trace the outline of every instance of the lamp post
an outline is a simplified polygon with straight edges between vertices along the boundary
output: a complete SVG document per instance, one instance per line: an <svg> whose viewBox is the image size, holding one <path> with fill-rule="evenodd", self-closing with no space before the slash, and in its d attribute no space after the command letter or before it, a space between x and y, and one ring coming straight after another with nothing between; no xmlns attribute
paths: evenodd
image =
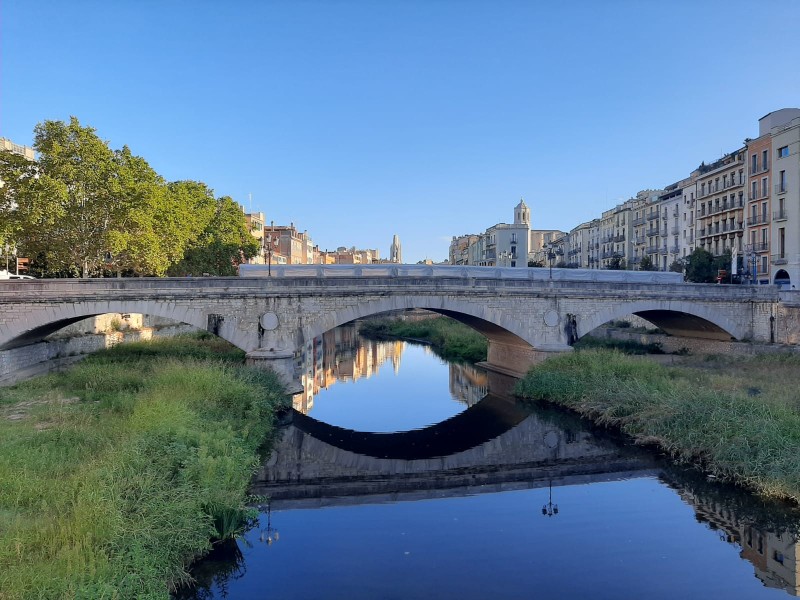
<svg viewBox="0 0 800 600"><path fill-rule="evenodd" d="M271 260L273 252L277 247L279 240L279 236L273 236L271 233L264 236L263 240L264 244L264 251L268 258L268 276L272 277L271 276Z"/></svg>
<svg viewBox="0 0 800 600"><path fill-rule="evenodd" d="M552 264L554 259L558 256L562 256L564 251L560 248L556 249L552 242L548 245L547 256L549 263L549 278L552 279Z"/></svg>

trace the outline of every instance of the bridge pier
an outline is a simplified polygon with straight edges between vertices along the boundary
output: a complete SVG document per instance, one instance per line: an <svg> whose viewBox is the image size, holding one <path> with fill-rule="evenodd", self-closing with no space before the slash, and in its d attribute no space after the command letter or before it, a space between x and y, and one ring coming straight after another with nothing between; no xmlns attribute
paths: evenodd
<svg viewBox="0 0 800 600"><path fill-rule="evenodd" d="M567 345L557 345L534 348L529 345L518 344L489 339L488 345L487 360L478 364L484 368L518 378L523 377L531 367L563 352L572 351L572 347Z"/></svg>
<svg viewBox="0 0 800 600"><path fill-rule="evenodd" d="M245 359L245 364L253 367L273 370L278 376L282 384L285 386L287 394L291 395L303 392L303 387L295 376L295 369L294 352L285 350L273 350L259 349L247 353Z"/></svg>

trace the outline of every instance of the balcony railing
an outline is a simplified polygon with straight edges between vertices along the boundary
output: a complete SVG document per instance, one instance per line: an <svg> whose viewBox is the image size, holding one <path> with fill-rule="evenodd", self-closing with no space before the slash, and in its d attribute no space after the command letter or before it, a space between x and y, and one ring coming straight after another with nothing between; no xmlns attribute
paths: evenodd
<svg viewBox="0 0 800 600"><path fill-rule="evenodd" d="M660 254L662 255L666 255L668 252L668 250L667 246L662 246L660 249Z"/></svg>
<svg viewBox="0 0 800 600"><path fill-rule="evenodd" d="M752 169L752 164L749 168L749 175L756 175L765 172L769 169L769 161L756 165L756 169Z"/></svg>
<svg viewBox="0 0 800 600"><path fill-rule="evenodd" d="M676 246L671 246L669 250L670 254L675 255L679 254L679 246L675 245Z"/></svg>
<svg viewBox="0 0 800 600"><path fill-rule="evenodd" d="M675 225L671 227L670 232L671 235L676 235L679 233L680 227L677 225Z"/></svg>
<svg viewBox="0 0 800 600"><path fill-rule="evenodd" d="M769 219L767 214L761 213L763 214L759 214L752 216L748 217L747 222L748 227L756 226L767 223Z"/></svg>
<svg viewBox="0 0 800 600"><path fill-rule="evenodd" d="M657 254L659 250L659 246L648 246L646 250L647 255L648 254Z"/></svg>
<svg viewBox="0 0 800 600"><path fill-rule="evenodd" d="M752 252L758 253L768 251L769 249L769 242L757 242L759 243L749 244L746 246L746 250Z"/></svg>
<svg viewBox="0 0 800 600"><path fill-rule="evenodd" d="M621 242L625 240L625 235L623 234L617 234L613 239L614 242Z"/></svg>
<svg viewBox="0 0 800 600"><path fill-rule="evenodd" d="M785 254L772 254L771 257L771 264L776 265L780 265L787 264L788 261Z"/></svg>
<svg viewBox="0 0 800 600"><path fill-rule="evenodd" d="M779 183L774 185L774 190L776 194L782 194L787 193L788 189L788 187L784 181L783 183Z"/></svg>
<svg viewBox="0 0 800 600"><path fill-rule="evenodd" d="M655 236L659 235L659 230L656 228L651 228L646 231L646 235L651 236Z"/></svg>
<svg viewBox="0 0 800 600"><path fill-rule="evenodd" d="M650 221L654 220L659 218L659 213L657 212L653 212L647 215L647 220Z"/></svg>
<svg viewBox="0 0 800 600"><path fill-rule="evenodd" d="M783 209L773 212L773 220L775 221L779 221L786 220L788 217L785 209Z"/></svg>
<svg viewBox="0 0 800 600"><path fill-rule="evenodd" d="M632 223L634 227L642 225L646 222L646 220L643 216L639 218L635 218Z"/></svg>

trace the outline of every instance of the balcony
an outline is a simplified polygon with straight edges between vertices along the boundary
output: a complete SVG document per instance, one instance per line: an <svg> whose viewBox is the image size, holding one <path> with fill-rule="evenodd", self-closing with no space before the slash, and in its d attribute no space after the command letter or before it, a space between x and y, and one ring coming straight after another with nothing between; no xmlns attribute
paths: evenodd
<svg viewBox="0 0 800 600"><path fill-rule="evenodd" d="M669 253L673 255L678 255L679 253L679 246L675 245L669 248Z"/></svg>
<svg viewBox="0 0 800 600"><path fill-rule="evenodd" d="M649 256L649 254L657 254L659 250L659 246L649 246L646 248L646 252Z"/></svg>
<svg viewBox="0 0 800 600"><path fill-rule="evenodd" d="M660 249L660 254L662 255L666 255L668 254L668 250L667 246L662 246Z"/></svg>
<svg viewBox="0 0 800 600"><path fill-rule="evenodd" d="M756 201L762 198L760 191L756 191L754 194L752 191L748 194L748 201Z"/></svg>
<svg viewBox="0 0 800 600"><path fill-rule="evenodd" d="M640 217L633 220L632 224L634 227L642 225L647 221L644 217Z"/></svg>
<svg viewBox="0 0 800 600"><path fill-rule="evenodd" d="M773 212L773 220L776 221L780 221L787 220L788 217L785 209L781 209L781 210Z"/></svg>
<svg viewBox="0 0 800 600"><path fill-rule="evenodd" d="M763 213L761 214L748 217L747 222L747 226L750 227L768 223L768 215Z"/></svg>
<svg viewBox="0 0 800 600"><path fill-rule="evenodd" d="M787 264L788 261L785 254L772 254L770 262L774 265L782 265Z"/></svg>
<svg viewBox="0 0 800 600"><path fill-rule="evenodd" d="M783 194L787 193L788 189L786 182L782 182L774 185L774 192L777 194Z"/></svg>
<svg viewBox="0 0 800 600"><path fill-rule="evenodd" d="M658 236L660 231L656 228L649 228L645 233L645 235L650 236Z"/></svg>
<svg viewBox="0 0 800 600"><path fill-rule="evenodd" d="M680 230L680 227L677 225L675 225L671 227L670 232L671 235L678 235Z"/></svg>
<svg viewBox="0 0 800 600"><path fill-rule="evenodd" d="M619 234L615 236L614 235L613 242L617 243L622 242L625 240L625 235L623 234Z"/></svg>
<svg viewBox="0 0 800 600"><path fill-rule="evenodd" d="M749 169L749 175L757 175L766 172L769 168L769 161L767 161L762 164L757 164L754 170L751 165Z"/></svg>
<svg viewBox="0 0 800 600"><path fill-rule="evenodd" d="M765 252L769 250L769 242L760 242L758 243L750 244L746 246L746 250L752 252L758 253Z"/></svg>
<svg viewBox="0 0 800 600"><path fill-rule="evenodd" d="M653 212L647 215L647 220L650 221L654 220L659 218L659 213L657 212Z"/></svg>

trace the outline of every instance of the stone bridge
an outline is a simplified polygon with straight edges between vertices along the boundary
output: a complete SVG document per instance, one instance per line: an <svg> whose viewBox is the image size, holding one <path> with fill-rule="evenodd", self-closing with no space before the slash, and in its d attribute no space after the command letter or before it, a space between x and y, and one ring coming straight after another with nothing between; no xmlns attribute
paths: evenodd
<svg viewBox="0 0 800 600"><path fill-rule="evenodd" d="M296 276L268 277L17 280L0 282L0 350L37 342L52 332L83 318L108 312L141 313L169 318L211 331L247 352L249 362L270 365L289 382L294 381L294 356L304 343L341 324L388 311L407 309L425 309L451 317L476 329L489 339L488 366L517 375L549 353L570 350L573 342L602 324L630 314L639 315L670 334L694 337L795 343L800 302L793 299L797 293L781 293L773 286L732 286L673 283L654 283L534 278L507 278L489 268L479 276L417 275L357 276Z"/></svg>

